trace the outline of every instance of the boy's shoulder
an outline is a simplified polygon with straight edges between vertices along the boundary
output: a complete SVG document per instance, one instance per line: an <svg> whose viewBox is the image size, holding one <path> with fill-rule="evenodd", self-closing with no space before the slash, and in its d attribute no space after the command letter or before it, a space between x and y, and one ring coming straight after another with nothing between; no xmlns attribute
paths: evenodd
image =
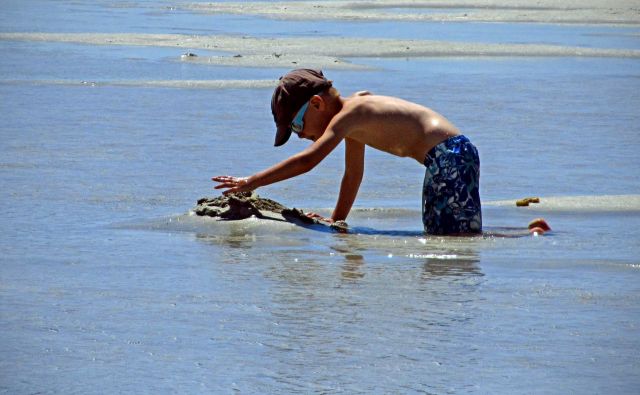
<svg viewBox="0 0 640 395"><path fill-rule="evenodd" d="M369 91L363 90L364 91L359 91L352 94L351 96L347 97L343 104L346 104L346 108L350 110L354 110L362 107L373 100L376 96Z"/></svg>
<svg viewBox="0 0 640 395"><path fill-rule="evenodd" d="M332 121L334 126L338 129L352 132L360 128L373 122L379 122L379 110L381 97L373 94L369 91L359 91L343 99L343 105L339 112L334 116Z"/></svg>
<svg viewBox="0 0 640 395"><path fill-rule="evenodd" d="M367 90L363 90L354 93L349 97L351 98L361 96L369 96L373 94L369 91Z"/></svg>
<svg viewBox="0 0 640 395"><path fill-rule="evenodd" d="M338 115L349 117L358 116L356 115L360 114L364 115L364 113L368 112L369 103L373 97L372 93L368 91L360 91L355 93L343 100L343 104L341 109Z"/></svg>
<svg viewBox="0 0 640 395"><path fill-rule="evenodd" d="M345 114L357 115L359 114L369 116L375 115L390 102L391 97L388 97L379 95L375 95L369 91L359 91L346 98L344 101L342 112Z"/></svg>

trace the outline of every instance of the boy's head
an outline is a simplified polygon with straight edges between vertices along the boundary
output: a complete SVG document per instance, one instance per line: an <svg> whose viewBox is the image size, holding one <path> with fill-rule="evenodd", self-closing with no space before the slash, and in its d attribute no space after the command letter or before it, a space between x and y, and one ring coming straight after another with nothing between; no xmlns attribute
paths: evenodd
<svg viewBox="0 0 640 395"><path fill-rule="evenodd" d="M305 69L297 69L288 73L281 77L272 97L271 105L272 111L277 128L276 136L274 146L280 146L286 143L292 134L291 125L294 118L303 105L309 101L313 96L321 93L332 87L332 82L326 79L321 70Z"/></svg>

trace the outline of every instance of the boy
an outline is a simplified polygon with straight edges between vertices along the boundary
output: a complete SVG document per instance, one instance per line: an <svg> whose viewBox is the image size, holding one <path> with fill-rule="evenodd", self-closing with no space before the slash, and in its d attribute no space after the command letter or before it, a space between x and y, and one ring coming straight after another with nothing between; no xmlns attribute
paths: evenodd
<svg viewBox="0 0 640 395"><path fill-rule="evenodd" d="M211 179L219 183L215 189L226 188L225 194L252 190L308 172L327 156L341 141L345 140L345 168L337 203L329 221L345 220L354 202L363 176L365 145L402 157L409 157L426 166L423 188L422 209L424 229L427 234L442 235L480 233L482 228L481 205L479 195L479 160L476 148L445 118L431 109L398 98L373 95L365 91L344 99L319 70L297 69L281 77L272 97L272 111L277 127L275 146L280 146L287 142L292 133L314 142L307 149L263 171L248 177L217 176Z"/></svg>

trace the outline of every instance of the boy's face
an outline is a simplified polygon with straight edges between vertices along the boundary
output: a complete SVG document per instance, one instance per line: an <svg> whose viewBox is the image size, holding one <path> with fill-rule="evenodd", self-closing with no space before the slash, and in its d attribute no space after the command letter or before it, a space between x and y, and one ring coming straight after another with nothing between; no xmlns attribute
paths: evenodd
<svg viewBox="0 0 640 395"><path fill-rule="evenodd" d="M323 134L331 118L325 119L327 118L326 103L321 96L315 95L309 100L308 105L306 104L298 111L292 123L292 130L300 138L315 141Z"/></svg>
<svg viewBox="0 0 640 395"><path fill-rule="evenodd" d="M306 102L295 115L293 120L291 123L290 128L292 132L298 135L301 133L304 127L304 116L309 105L309 102Z"/></svg>

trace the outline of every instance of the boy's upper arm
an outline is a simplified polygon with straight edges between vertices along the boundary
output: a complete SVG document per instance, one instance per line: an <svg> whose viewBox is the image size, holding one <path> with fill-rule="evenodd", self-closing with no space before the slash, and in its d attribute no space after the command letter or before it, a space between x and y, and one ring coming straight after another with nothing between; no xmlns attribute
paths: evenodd
<svg viewBox="0 0 640 395"><path fill-rule="evenodd" d="M321 161L333 151L341 141L347 137L349 131L352 127L353 121L355 117L351 112L344 115L339 114L331 121L324 132L321 137L317 140L309 147L302 152L301 156L308 158L313 167Z"/></svg>
<svg viewBox="0 0 640 395"><path fill-rule="evenodd" d="M364 161L365 145L360 142L347 137L345 140L346 144L345 157L345 175L360 178L362 177L364 170Z"/></svg>

